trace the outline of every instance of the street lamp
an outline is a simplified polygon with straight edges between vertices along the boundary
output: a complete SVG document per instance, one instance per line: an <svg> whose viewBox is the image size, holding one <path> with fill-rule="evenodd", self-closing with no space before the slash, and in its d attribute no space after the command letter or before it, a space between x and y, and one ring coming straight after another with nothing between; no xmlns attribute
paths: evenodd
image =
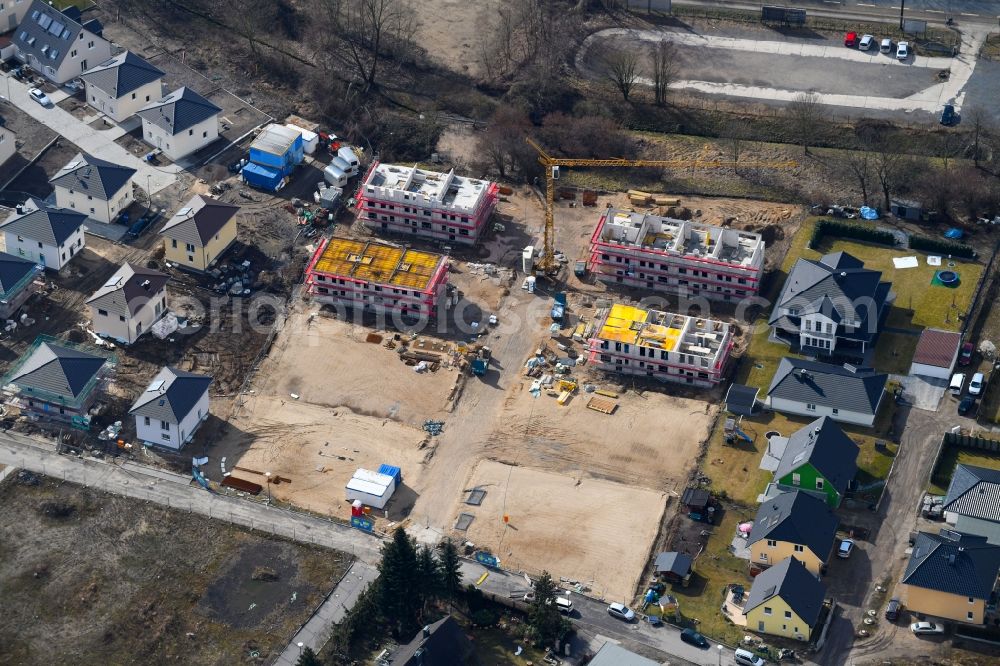
<svg viewBox="0 0 1000 666"><path fill-rule="evenodd" d="M304 646L304 642L299 642L296 644L299 649L299 655L301 656Z"/></svg>
<svg viewBox="0 0 1000 666"><path fill-rule="evenodd" d="M270 483L271 473L267 470L265 473L268 497L268 504L270 503L271 499L270 487Z"/></svg>
<svg viewBox="0 0 1000 666"><path fill-rule="evenodd" d="M719 666L721 666L722 660L722 655L724 647L721 643L717 645L718 653L718 662Z"/></svg>

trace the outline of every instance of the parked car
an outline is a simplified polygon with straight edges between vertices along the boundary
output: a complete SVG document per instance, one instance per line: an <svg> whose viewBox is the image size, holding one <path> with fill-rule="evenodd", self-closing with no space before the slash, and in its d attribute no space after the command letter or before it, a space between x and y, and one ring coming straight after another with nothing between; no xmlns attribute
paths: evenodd
<svg viewBox="0 0 1000 666"><path fill-rule="evenodd" d="M867 51L871 49L875 44L875 40L874 35L866 34L861 37L859 44L859 49Z"/></svg>
<svg viewBox="0 0 1000 666"><path fill-rule="evenodd" d="M954 105L950 104L946 104L943 109L940 119L940 124L947 126L954 124L956 117Z"/></svg>
<svg viewBox="0 0 1000 666"><path fill-rule="evenodd" d="M844 40L844 45L847 47L857 47L858 43L858 36L856 32L846 32Z"/></svg>
<svg viewBox="0 0 1000 666"><path fill-rule="evenodd" d="M942 624L924 621L916 622L910 625L911 631L916 635L940 635L944 633L944 627Z"/></svg>
<svg viewBox="0 0 1000 666"><path fill-rule="evenodd" d="M983 373L977 371L973 376L969 384L969 395L980 395L982 391L985 378Z"/></svg>
<svg viewBox="0 0 1000 666"><path fill-rule="evenodd" d="M892 622L898 620L902 606L898 598L894 597L889 601L884 614L886 619Z"/></svg>
<svg viewBox="0 0 1000 666"><path fill-rule="evenodd" d="M885 38L881 40L880 47L880 52L886 54L891 53L893 45L891 38Z"/></svg>
<svg viewBox="0 0 1000 666"><path fill-rule="evenodd" d="M29 91L30 98L42 106L47 107L51 105L51 101L44 92L37 88L31 88Z"/></svg>
<svg viewBox="0 0 1000 666"><path fill-rule="evenodd" d="M975 348L974 343L968 342L962 345L958 362L961 365L965 366L970 364Z"/></svg>
<svg viewBox="0 0 1000 666"><path fill-rule="evenodd" d="M837 553L838 557L846 559L850 557L853 551L855 544L854 540L850 539L843 539L839 545Z"/></svg>
<svg viewBox="0 0 1000 666"><path fill-rule="evenodd" d="M609 605L607 610L608 610L609 615L627 622L632 622L635 618L635 612L623 604L615 602Z"/></svg>
<svg viewBox="0 0 1000 666"><path fill-rule="evenodd" d="M909 48L909 43L904 41L897 44L896 54L896 58L901 61L905 60L909 57L910 53Z"/></svg>
<svg viewBox="0 0 1000 666"><path fill-rule="evenodd" d="M972 395L967 395L962 398L959 404L957 410L959 415L965 415L972 411L975 405L975 399Z"/></svg>
<svg viewBox="0 0 1000 666"><path fill-rule="evenodd" d="M734 651L734 662L740 666L766 666L767 663L765 659L746 649L741 648Z"/></svg>
<svg viewBox="0 0 1000 666"><path fill-rule="evenodd" d="M703 635L692 629L688 628L681 631L681 639L682 641L701 648L708 648L709 644Z"/></svg>

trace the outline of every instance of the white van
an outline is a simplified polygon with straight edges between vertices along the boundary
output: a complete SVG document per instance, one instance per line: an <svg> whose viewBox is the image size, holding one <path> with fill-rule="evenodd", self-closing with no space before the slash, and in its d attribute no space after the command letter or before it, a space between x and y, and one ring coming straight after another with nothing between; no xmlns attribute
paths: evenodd
<svg viewBox="0 0 1000 666"><path fill-rule="evenodd" d="M734 655L734 659L736 663L742 666L766 666L766 661L762 658L747 650L743 649L736 649Z"/></svg>
<svg viewBox="0 0 1000 666"><path fill-rule="evenodd" d="M965 374L961 373L955 373L952 377L950 382L949 389L953 396L957 396L961 395L965 380Z"/></svg>
<svg viewBox="0 0 1000 666"><path fill-rule="evenodd" d="M572 614L573 605L571 600L565 596L559 595L555 597L555 604L560 613L567 615Z"/></svg>
<svg viewBox="0 0 1000 666"><path fill-rule="evenodd" d="M985 378L983 373L975 373L970 381L969 390L970 395L979 395L982 391Z"/></svg>

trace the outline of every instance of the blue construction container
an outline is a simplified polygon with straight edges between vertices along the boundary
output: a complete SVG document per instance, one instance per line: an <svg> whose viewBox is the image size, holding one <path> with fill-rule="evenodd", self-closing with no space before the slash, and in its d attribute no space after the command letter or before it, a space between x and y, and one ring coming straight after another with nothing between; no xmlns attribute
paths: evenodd
<svg viewBox="0 0 1000 666"><path fill-rule="evenodd" d="M241 172L243 178L246 183L256 188L273 191L277 191L280 187L284 176L279 168L278 169L251 162L244 166Z"/></svg>
<svg viewBox="0 0 1000 666"><path fill-rule="evenodd" d="M383 464L378 468L378 473L390 476L393 478L397 487L402 483L401 467L393 466L387 464Z"/></svg>
<svg viewBox="0 0 1000 666"><path fill-rule="evenodd" d="M277 172L279 177L272 187L276 187L278 182L291 174L304 159L304 145L301 133L291 128L282 125L272 124L263 130L251 145L249 151L249 163L243 170L245 176L249 167L254 164ZM257 169L251 171L253 178L263 182L274 182L273 175L264 176L265 170ZM248 184L255 184L252 180L247 179ZM268 187L265 183L259 187Z"/></svg>

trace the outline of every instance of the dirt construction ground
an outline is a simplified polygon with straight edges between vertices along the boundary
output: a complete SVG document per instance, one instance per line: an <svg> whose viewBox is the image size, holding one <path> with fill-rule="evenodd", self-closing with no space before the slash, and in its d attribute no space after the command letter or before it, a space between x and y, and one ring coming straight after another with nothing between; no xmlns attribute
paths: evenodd
<svg viewBox="0 0 1000 666"><path fill-rule="evenodd" d="M464 537L481 547L489 547L506 569L538 572L543 566L556 578L578 581L605 599L631 599L657 531L666 503L666 494L601 480L572 478L523 467L515 467L492 461L481 461L475 469L467 486L487 490L481 506L461 505L460 511L476 515ZM503 515L509 516L509 524L504 526Z"/></svg>
<svg viewBox="0 0 1000 666"><path fill-rule="evenodd" d="M21 472L0 486L0 583L6 608L19 610L0 614L0 664L78 664L83 666L140 663L215 664L269 664L345 572L351 557L333 551L300 546L213 521Z"/></svg>

